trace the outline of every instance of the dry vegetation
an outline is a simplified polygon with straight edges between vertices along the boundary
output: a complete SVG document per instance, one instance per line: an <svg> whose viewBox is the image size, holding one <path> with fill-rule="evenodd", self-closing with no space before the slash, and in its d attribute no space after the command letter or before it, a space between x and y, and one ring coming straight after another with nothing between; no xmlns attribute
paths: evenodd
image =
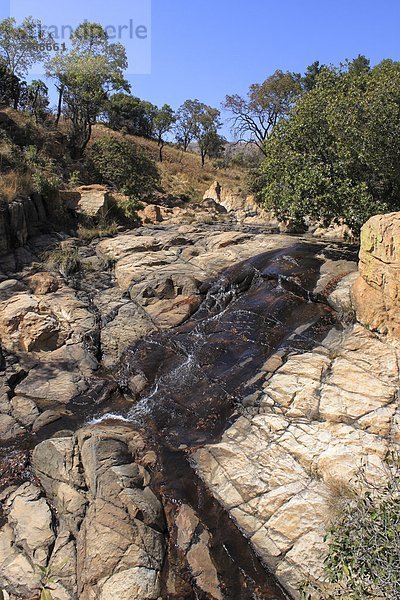
<svg viewBox="0 0 400 600"><path fill-rule="evenodd" d="M10 202L20 196L26 196L35 191L35 183L29 168L15 166L20 161L24 161L24 147L33 146L37 148L39 157L47 157L53 162L55 170L67 187L71 173L77 172L82 183L94 183L90 179L92 174L81 160L76 162L71 160L66 149L67 145L66 126L61 119L58 131L40 124L36 125L31 115L5 107L0 112L10 120L11 126L1 121L0 128L4 135L0 140L0 199ZM89 147L103 136L114 136L132 142L144 150L147 155L155 161L160 172L162 190L167 194L184 197L195 202L200 202L205 192L215 180L235 192L245 189L245 171L237 167L224 168L216 165L214 161L208 160L202 169L200 155L190 151L185 153L172 144L166 144L164 151L164 159L161 164L158 159L159 153L157 143L153 140L129 135L114 131L101 124L96 124ZM15 142L10 144L10 138Z"/></svg>
<svg viewBox="0 0 400 600"><path fill-rule="evenodd" d="M11 202L19 197L25 197L31 194L33 190L33 185L31 175L28 173L19 173L15 171L11 171L0 176L0 198L7 202Z"/></svg>
<svg viewBox="0 0 400 600"><path fill-rule="evenodd" d="M205 192L216 179L223 185L234 191L241 191L244 187L245 174L243 170L230 167L229 169L217 168L212 161L207 161L205 167L202 169L200 156L193 152L183 152L171 144L167 144L164 149L164 159L162 163L157 162L159 153L156 141L135 136L127 135L111 130L102 125L96 125L94 129L91 144L104 135L111 135L131 141L139 146L156 162L161 174L161 183L165 192L176 196L183 195L197 202L201 201Z"/></svg>

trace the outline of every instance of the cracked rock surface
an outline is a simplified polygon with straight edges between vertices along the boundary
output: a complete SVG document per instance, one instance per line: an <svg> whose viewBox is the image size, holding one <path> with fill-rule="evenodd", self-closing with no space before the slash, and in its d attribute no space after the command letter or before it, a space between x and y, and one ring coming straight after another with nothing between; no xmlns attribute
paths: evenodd
<svg viewBox="0 0 400 600"><path fill-rule="evenodd" d="M44 272L40 261L28 256L21 272L10 259L0 278L0 436L8 467L2 473L0 548L0 585L14 600L33 597L47 583L55 600L155 599L167 593L174 600L196 591L199 598L224 598L230 568L221 569L213 523L219 523L219 514L208 521L188 498L165 498L153 484L152 465L158 462L157 447L147 448L152 426L185 464L184 476L193 477L193 463L203 481L201 495L213 497L224 507L262 560L294 596L300 579L311 572L321 578L325 528L329 522L332 491L340 482L349 482L364 460L372 477L380 478L382 460L389 445L398 442L398 350L359 325L338 326L323 341L313 342L313 329L305 345L301 334L321 317L331 328L331 307L349 323L352 317L350 288L357 276L352 254L338 259L327 245L312 241L312 268L296 237L246 229L224 231L224 226L156 225L76 247L85 267L77 278ZM146 427L136 429L118 422L82 426L104 399L114 400L118 382L126 414L149 393L155 403ZM321 275L314 293L302 284L317 273L320 261ZM270 251L276 251L275 261L252 259ZM214 278L230 266L233 280ZM241 389L240 408L237 412L233 391ZM241 586L251 584L239 568ZM209 442L213 422L217 439Z"/></svg>
<svg viewBox="0 0 400 600"><path fill-rule="evenodd" d="M43 442L34 449L33 462L38 485L26 483L3 494L7 523L0 532L0 586L11 593L28 599L36 587L39 591L45 583L39 567L48 565L51 581L48 585L54 600L65 600L79 597L84 600L99 599L103 600L140 598L144 600L155 600L159 597L160 575L165 549L164 535L165 525L162 506L148 486L151 477L145 467L135 462L136 456L143 447L143 441L138 434L128 429L114 427L79 431L75 436L55 438Z"/></svg>
<svg viewBox="0 0 400 600"><path fill-rule="evenodd" d="M348 485L364 464L370 480L380 481L385 474L383 460L389 448L400 442L400 414L398 401L400 352L396 348L382 341L358 324L341 333L332 331L321 345L310 352L289 355L273 374L267 371L260 385L263 394L258 405L250 414L241 416L224 434L220 442L200 449L195 455L196 467L200 475L251 542L256 551L267 563L296 598L299 582L312 575L323 580L323 557L326 551L324 537L331 518L335 489Z"/></svg>

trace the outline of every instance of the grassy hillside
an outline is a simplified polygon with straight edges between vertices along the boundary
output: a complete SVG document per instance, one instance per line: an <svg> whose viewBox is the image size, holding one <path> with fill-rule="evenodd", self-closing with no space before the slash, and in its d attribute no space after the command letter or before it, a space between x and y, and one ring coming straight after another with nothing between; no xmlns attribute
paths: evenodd
<svg viewBox="0 0 400 600"><path fill-rule="evenodd" d="M57 131L50 126L36 124L32 116L9 108L0 110L0 198L9 202L18 197L29 195L35 191L55 190L59 188L72 187L78 183L86 184L95 183L92 170L84 160L73 161L68 154L66 132L62 123ZM158 146L154 140L128 135L113 131L101 124L97 124L94 128L88 151L97 140L104 136L112 136L130 141L143 149L146 154L156 162L161 176L162 191L173 196L185 196L195 202L201 201L205 192L217 178L221 183L234 191L239 192L244 189L245 170L237 167L222 168L209 160L202 169L200 155L189 151L185 153L172 144L166 144L163 152L164 160L160 164Z"/></svg>
<svg viewBox="0 0 400 600"><path fill-rule="evenodd" d="M172 144L167 144L163 151L164 158L162 163L159 162L159 151L156 141L135 136L125 135L111 130L103 125L96 125L93 132L91 144L102 136L111 135L124 138L131 141L139 146L156 162L160 172L163 190L167 193L178 196L182 194L197 202L203 198L204 193L217 178L221 184L235 191L240 191L244 188L245 170L231 167L225 169L216 167L209 159L202 169L200 156L193 152L183 152Z"/></svg>

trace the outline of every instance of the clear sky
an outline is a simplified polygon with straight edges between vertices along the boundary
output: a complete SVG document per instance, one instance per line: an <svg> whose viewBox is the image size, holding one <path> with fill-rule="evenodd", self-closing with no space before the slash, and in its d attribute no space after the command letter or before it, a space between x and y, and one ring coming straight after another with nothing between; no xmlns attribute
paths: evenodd
<svg viewBox="0 0 400 600"><path fill-rule="evenodd" d="M218 108L226 93L245 93L251 83L260 82L277 69L303 72L308 64L316 60L325 63L336 63L363 53L375 64L385 57L400 60L400 1L395 0L284 0L280 2L275 0L109 0L103 3L96 0L68 0L62 3L54 0L1 0L3 13L13 14L18 18L31 14L53 23L73 24L85 18L116 26L131 21L136 25L145 23L148 29L147 40L128 40L130 64L129 73L142 70L150 73L129 76L133 93L158 105L168 103L176 107L188 98L197 98Z"/></svg>
<svg viewBox="0 0 400 600"><path fill-rule="evenodd" d="M217 106L227 93L245 93L251 83L260 82L277 69L301 72L315 60L325 63L336 63L363 53L375 63L384 58L400 59L400 0L216 0L153 0L153 44L152 75L133 78L132 83L136 93L157 103L166 102L177 105L188 97L195 97Z"/></svg>

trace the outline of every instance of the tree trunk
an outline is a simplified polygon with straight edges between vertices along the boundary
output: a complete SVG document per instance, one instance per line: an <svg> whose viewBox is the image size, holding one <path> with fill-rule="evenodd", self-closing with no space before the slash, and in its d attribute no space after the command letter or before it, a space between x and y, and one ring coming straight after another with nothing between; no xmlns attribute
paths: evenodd
<svg viewBox="0 0 400 600"><path fill-rule="evenodd" d="M163 162L163 153L162 153L164 145L164 141L163 140L159 140L159 158L160 162Z"/></svg>
<svg viewBox="0 0 400 600"><path fill-rule="evenodd" d="M89 117L87 124L87 131L86 136L81 147L80 156L82 157L91 138L92 132L92 123Z"/></svg>
<svg viewBox="0 0 400 600"><path fill-rule="evenodd" d="M59 94L57 110L57 114L55 124L56 127L58 127L59 121L61 116L62 106L62 102L64 90L64 86L62 84L59 89L58 87Z"/></svg>

